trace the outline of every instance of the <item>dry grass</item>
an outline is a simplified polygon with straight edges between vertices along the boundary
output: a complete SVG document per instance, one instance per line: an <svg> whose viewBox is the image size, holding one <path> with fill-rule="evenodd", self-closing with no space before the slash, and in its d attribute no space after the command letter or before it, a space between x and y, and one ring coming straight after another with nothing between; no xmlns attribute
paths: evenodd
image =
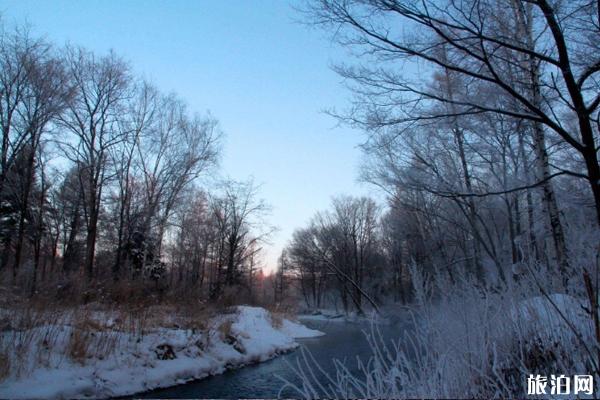
<svg viewBox="0 0 600 400"><path fill-rule="evenodd" d="M225 321L219 325L218 330L220 333L222 338L225 339L228 337L230 337L232 332L231 331L233 322L231 320L227 320Z"/></svg>
<svg viewBox="0 0 600 400"><path fill-rule="evenodd" d="M281 329L283 325L284 316L283 315L279 313L275 313L271 312L270 315L270 322L274 329Z"/></svg>
<svg viewBox="0 0 600 400"><path fill-rule="evenodd" d="M106 325L99 321L92 318L89 311L83 311L81 316L74 321L78 328L84 331L98 331L96 332L102 331L106 329Z"/></svg>
<svg viewBox="0 0 600 400"><path fill-rule="evenodd" d="M288 304L284 304L280 303L274 304L270 303L261 306L269 311L271 324L275 329L279 329L282 327L284 319L295 321L297 313L296 312L296 307Z"/></svg>
<svg viewBox="0 0 600 400"><path fill-rule="evenodd" d="M59 333L57 327L65 317L58 314L49 312L45 313L38 310L32 306L26 307L19 307L9 310L2 310L4 313L2 325L0 332L0 349L4 349L4 353L10 358L11 353L10 366L11 372L18 376L28 373L30 367L28 361L32 351L38 348L38 344L46 344L50 345L54 343ZM42 361L48 358L36 352L36 360ZM37 329L43 326L47 329Z"/></svg>
<svg viewBox="0 0 600 400"><path fill-rule="evenodd" d="M210 344L210 322L216 315L225 315L225 320L216 328L225 341L238 342L231 331L233 323L228 316L237 311L232 305L240 303L240 296L235 297L235 291L230 291L226 301L214 304L198 298L191 293L184 297L182 293L150 294L143 283L124 282L107 289L95 284L84 284L73 279L66 283L54 285L50 283L33 298L20 296L10 287L0 286L0 380L9 373L13 376L26 376L39 367L54 368L64 360L84 364L91 359L106 359L114 355L122 338L139 339L150 333L162 328L191 330L198 338L198 350L204 351ZM273 319L275 325L280 326L283 316L275 315Z"/></svg>
<svg viewBox="0 0 600 400"><path fill-rule="evenodd" d="M67 354L70 359L84 365L84 361L89 357L89 350L91 342L89 333L85 332L78 329L74 329L70 337L67 347Z"/></svg>
<svg viewBox="0 0 600 400"><path fill-rule="evenodd" d="M213 306L208 304L204 301L198 301L196 302L190 302L183 306L173 306L177 311L178 322L181 326L194 331L205 331L208 327L208 322L220 312Z"/></svg>
<svg viewBox="0 0 600 400"><path fill-rule="evenodd" d="M273 314L279 314L283 316L287 319L295 319L296 314L297 316L298 308L295 303L283 302L279 302L277 303L262 303L257 305L264 308Z"/></svg>
<svg viewBox="0 0 600 400"><path fill-rule="evenodd" d="M109 327L107 321L103 320L104 315L117 315L114 311L108 310L100 311L105 314L94 315L96 311L92 307L82 306L76 308L48 306L44 311L38 309L36 305L30 304L26 306L16 306L9 311L4 310L5 314L0 319L0 349L9 349L13 355L11 368L16 376L28 375L32 369L40 366L51 367L52 355L57 351L69 359L82 364L89 358L105 359L111 355L117 347L121 334L129 330L127 325L118 318L111 317L113 321ZM143 329L136 315L129 322L135 332ZM0 364L6 364L0 360Z"/></svg>

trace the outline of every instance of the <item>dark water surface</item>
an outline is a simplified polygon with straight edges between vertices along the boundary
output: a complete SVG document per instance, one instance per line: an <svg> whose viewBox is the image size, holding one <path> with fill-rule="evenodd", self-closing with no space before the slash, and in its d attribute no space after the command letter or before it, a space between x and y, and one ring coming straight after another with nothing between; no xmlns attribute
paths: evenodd
<svg viewBox="0 0 600 400"><path fill-rule="evenodd" d="M300 380L288 364L296 365L296 360L301 356L300 351L296 350L268 361L225 372L225 373L174 387L148 392L135 397L148 398L277 398L284 383L276 376L283 377L292 383L299 384ZM303 346L308 349L317 362L330 376L335 377L335 369L332 359L345 360L350 370L357 371L357 356L365 363L372 354L365 337L363 330L370 331L370 325L366 323L354 323L342 321L325 321L303 320L302 322L311 328L323 331L327 334L321 337L296 340ZM386 340L398 340L406 328L406 324L396 323L381 326L380 330ZM280 396L287 397L298 397L299 393L286 389ZM319 380L324 383L325 377L319 376Z"/></svg>

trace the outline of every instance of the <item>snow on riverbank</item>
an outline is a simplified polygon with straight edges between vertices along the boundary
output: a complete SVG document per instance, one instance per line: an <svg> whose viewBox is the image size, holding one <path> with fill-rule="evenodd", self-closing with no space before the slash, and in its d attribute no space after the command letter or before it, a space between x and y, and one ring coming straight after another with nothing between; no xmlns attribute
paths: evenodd
<svg viewBox="0 0 600 400"><path fill-rule="evenodd" d="M29 364L29 368L23 368L27 373L12 370L8 377L0 382L0 398L59 398L84 397L97 398L126 395L174 385L220 373L228 369L266 360L297 347L296 338L321 336L323 333L285 319L277 320L262 308L238 306L235 313L222 315L214 318L208 323L208 329L201 331L185 329L159 328L143 335L112 331L110 335L89 333L86 347L103 345L99 341L111 341L113 348L108 355L88 356L82 359L73 356L74 337L82 334L69 325L46 325L35 328L30 336L37 338L29 343L28 356L23 364ZM4 349L13 361L20 357L18 345L11 349ZM0 333L6 340L8 336L22 336L23 332L9 331ZM53 344L46 341L47 337L52 337Z"/></svg>
<svg viewBox="0 0 600 400"><path fill-rule="evenodd" d="M304 313L298 316L298 319L302 321L331 322L356 323L370 323L374 321L378 323L385 324L390 323L387 317L379 315L372 310L364 315L357 314L356 312L351 312L347 314L341 313L335 310L325 309L318 309L308 313Z"/></svg>

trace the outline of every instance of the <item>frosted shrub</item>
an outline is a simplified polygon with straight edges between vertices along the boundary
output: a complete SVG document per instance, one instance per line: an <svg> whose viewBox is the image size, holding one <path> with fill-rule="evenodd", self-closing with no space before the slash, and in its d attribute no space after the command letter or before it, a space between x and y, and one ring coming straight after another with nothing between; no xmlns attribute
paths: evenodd
<svg viewBox="0 0 600 400"><path fill-rule="evenodd" d="M417 304L408 312L415 326L391 342L384 340L376 323L372 323L365 336L370 346L372 355L369 360L357 361L359 373L351 373L349 367L336 360L336 374L332 377L319 367L308 351L304 350L293 369L302 382L299 386L287 381L284 387L291 388L305 398L325 397L376 398L407 398L430 397L456 398L523 397L527 395L527 375L532 374L550 375L555 374L574 375L596 371L595 349L590 319L583 309L584 300L562 294L543 295L534 289L533 282L524 280L490 290L466 279L451 287L439 282L433 282L418 274L414 282ZM431 295L433 285L438 293L436 300Z"/></svg>

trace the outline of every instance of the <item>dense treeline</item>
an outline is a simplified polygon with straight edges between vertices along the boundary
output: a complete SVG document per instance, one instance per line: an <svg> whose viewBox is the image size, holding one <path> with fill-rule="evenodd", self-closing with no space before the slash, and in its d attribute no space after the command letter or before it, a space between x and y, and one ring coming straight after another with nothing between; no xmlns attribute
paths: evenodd
<svg viewBox="0 0 600 400"><path fill-rule="evenodd" d="M591 297L592 315L597 315L596 288L590 276L597 274L600 214L599 113L600 34L597 2L500 1L439 1L410 2L391 0L315 0L305 8L308 21L336 33L334 39L356 56L351 63L335 67L356 97L348 111L331 111L340 120L369 133L363 148L367 160L361 178L382 188L388 195L389 212L372 220L362 211L364 200L335 200L332 212L317 215L309 227L296 231L287 254L309 305L320 306L324 289L339 290L342 302L360 310L364 300L386 292L374 287L392 287L395 298L409 299L411 270L437 282L432 291L445 291L466 278L484 290L501 291L526 275L538 276L546 292L569 292ZM336 221L346 207L354 211ZM360 236L373 223L372 234ZM365 250L366 258L351 257ZM362 220L357 226L349 221Z"/></svg>
<svg viewBox="0 0 600 400"><path fill-rule="evenodd" d="M162 291L178 288L192 289L198 298L219 299L227 287L241 285L250 291L261 241L266 232L257 228L256 223L268 208L258 197L253 183L225 182L209 193L201 188L199 179L217 167L222 137L216 118L191 112L185 101L174 94L164 94L151 84L137 77L126 62L114 53L99 55L75 46L60 48L33 36L27 30L3 28L0 34L0 124L2 131L0 162L0 202L2 217L0 221L0 272L3 281L22 294L51 293L93 296L101 291L84 291L85 287L117 288L123 282Z"/></svg>
<svg viewBox="0 0 600 400"><path fill-rule="evenodd" d="M302 295L307 306L319 308L331 304L331 299L325 299L326 289L335 288L335 298L339 297L343 308L346 312L352 307L362 313L363 307L363 299L373 307L378 307L372 296L381 296L383 288L367 287L377 281L373 277L385 274L382 250L380 243L381 233L378 227L378 219L379 209L373 200L365 198L339 197L333 200L333 211L318 213L307 228L296 231L285 255L288 259L288 274L293 271L297 274Z"/></svg>
<svg viewBox="0 0 600 400"><path fill-rule="evenodd" d="M311 23L335 29L335 39L357 56L354 63L335 67L355 96L350 110L331 112L342 121L369 133L363 148L366 158L362 178L382 188L389 195L385 209L366 198L336 197L330 210L317 213L308 226L297 230L281 258L279 273L273 277L275 301L283 301L292 279L307 306L316 308L335 304L347 311L375 308L387 300L411 300L414 273L436 280L438 293L467 278L483 289L499 291L533 272L544 274L545 291L594 294L600 211L600 169L598 161L599 111L598 6L595 2L491 1L409 3L395 0L318 0L307 3L306 12ZM191 113L182 99L162 92L133 74L128 64L113 53L100 56L78 47L59 48L19 30L1 31L0 122L2 129L0 168L1 245L0 268L4 281L13 283L24 292L35 293L40 281L97 282L145 282L157 288L193 288L206 298L218 299L226 288L242 284L251 293L261 241L268 232L261 218L268 207L258 199L254 184L229 182L208 193L199 186L199 178L217 166L221 140L217 121L211 116Z"/></svg>

